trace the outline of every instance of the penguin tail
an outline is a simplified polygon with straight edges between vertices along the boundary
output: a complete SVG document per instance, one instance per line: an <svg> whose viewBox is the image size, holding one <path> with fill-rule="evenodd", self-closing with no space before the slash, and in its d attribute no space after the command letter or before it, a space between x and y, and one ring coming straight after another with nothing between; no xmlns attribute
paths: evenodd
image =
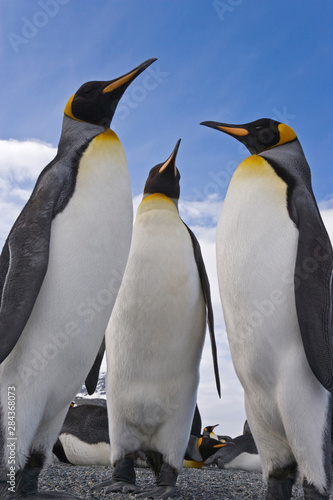
<svg viewBox="0 0 333 500"><path fill-rule="evenodd" d="M155 476L156 480L158 479L161 469L163 462L163 457L161 453L153 451L146 451L145 453L146 455L148 464Z"/></svg>

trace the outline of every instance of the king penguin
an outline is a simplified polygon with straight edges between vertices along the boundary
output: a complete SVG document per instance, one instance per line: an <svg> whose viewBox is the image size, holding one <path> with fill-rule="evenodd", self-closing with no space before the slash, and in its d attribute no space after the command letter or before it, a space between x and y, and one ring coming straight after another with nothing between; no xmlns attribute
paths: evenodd
<svg viewBox="0 0 333 500"><path fill-rule="evenodd" d="M257 448L247 421L243 425L243 434L232 439L234 446L220 449L213 455L209 457L205 463L205 465L212 465L214 464L221 469L233 469L244 470L250 472L262 472L262 467L260 457L259 457Z"/></svg>
<svg viewBox="0 0 333 500"><path fill-rule="evenodd" d="M297 469L303 482L304 496L307 500L328 499L331 485L330 445L331 421L331 393L333 386L332 305L332 248L312 191L310 169L296 134L290 126L270 119L261 119L244 125L232 125L215 122L204 122L203 124L229 134L245 145L252 155L240 164L231 179L218 224L217 237L217 260L219 287L233 363L244 390L247 416L262 462L264 477L268 482L267 499L290 499Z"/></svg>
<svg viewBox="0 0 333 500"><path fill-rule="evenodd" d="M156 477L157 486L137 494L137 498L163 499L172 496L188 442L195 408L199 375L199 367L205 334L207 313L211 338L217 387L220 392L216 350L209 285L199 245L194 235L181 219L178 212L179 186L180 175L175 163L180 140L167 160L151 169L145 185L143 199L137 211L129 257L118 297L106 331L106 344L107 366L106 387L111 448L111 462L113 470L111 479L95 486L96 490L108 485L107 492L114 491L130 492L137 491L132 454L138 450L144 451Z"/></svg>
<svg viewBox="0 0 333 500"><path fill-rule="evenodd" d="M1 294L0 317L0 390L1 406L0 463L0 484L1 498L71 498L64 493L38 492L38 476L51 451L67 412L70 403L86 378L91 391L97 382L95 358L101 356L99 350L124 271L130 246L132 227L132 202L130 182L124 151L116 135L109 127L119 99L132 81L156 59L150 59L120 78L109 81L94 81L86 83L70 98L65 108L62 131L56 157L41 172L31 196L15 223L5 243L0 260L0 286ZM9 401L12 419L9 426L7 411ZM16 476L12 484L7 481L9 472Z"/></svg>

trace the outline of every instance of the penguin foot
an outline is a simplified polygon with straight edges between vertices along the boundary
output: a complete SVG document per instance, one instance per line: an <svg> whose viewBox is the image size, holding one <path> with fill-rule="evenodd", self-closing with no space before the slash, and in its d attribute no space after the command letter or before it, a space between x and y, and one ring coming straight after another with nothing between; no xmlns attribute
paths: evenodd
<svg viewBox="0 0 333 500"><path fill-rule="evenodd" d="M304 499L307 500L329 500L329 495L324 495L318 492L314 485L310 484L305 480L303 483Z"/></svg>
<svg viewBox="0 0 333 500"><path fill-rule="evenodd" d="M268 487L265 500L290 500L292 496L292 488L295 481L296 476L297 472L297 463L292 463L282 469L277 470L270 474L268 480Z"/></svg>
<svg viewBox="0 0 333 500"><path fill-rule="evenodd" d="M110 480L107 480L97 484L93 486L90 490L91 492L100 490L107 487L106 492L107 493L115 492L128 493L132 493L140 490L138 486L134 483L130 483L126 481L120 481L122 480L115 481L115 480L111 478Z"/></svg>
<svg viewBox="0 0 333 500"><path fill-rule="evenodd" d="M163 499L173 498L175 491L175 487L173 486L156 486L155 488L149 489L146 490L139 493L140 494L135 494L135 498L148 499L152 499L156 500Z"/></svg>
<svg viewBox="0 0 333 500"><path fill-rule="evenodd" d="M135 494L136 498L151 498L157 500L161 499L173 498L175 491L175 487L178 475L174 468L168 464L164 462L161 467L160 471L158 475L157 486L153 488L144 490L138 494Z"/></svg>
<svg viewBox="0 0 333 500"><path fill-rule="evenodd" d="M134 466L134 461L132 457L126 457L118 461L114 466L112 474L111 479L102 482L95 485L91 488L91 491L97 491L107 487L106 493L115 492L130 493L134 492L139 491L139 487L135 485L136 477Z"/></svg>
<svg viewBox="0 0 333 500"><path fill-rule="evenodd" d="M279 480L271 478L269 478L268 483L268 487L266 495L265 500L290 500L292 496L292 487L294 482L292 478L288 478Z"/></svg>

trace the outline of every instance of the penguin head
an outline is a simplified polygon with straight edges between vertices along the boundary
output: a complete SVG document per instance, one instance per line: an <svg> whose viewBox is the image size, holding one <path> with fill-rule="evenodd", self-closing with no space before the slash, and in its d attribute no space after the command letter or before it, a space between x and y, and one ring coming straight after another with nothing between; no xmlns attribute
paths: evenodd
<svg viewBox="0 0 333 500"><path fill-rule="evenodd" d="M66 105L64 112L66 116L76 120L98 125L108 128L109 127L118 103L126 89L134 79L157 59L149 59L128 73L116 79L108 81L91 81L83 84L69 100Z"/></svg>
<svg viewBox="0 0 333 500"><path fill-rule="evenodd" d="M235 125L209 121L203 122L200 124L225 132L243 143L252 154L258 154L266 150L292 141L298 138L292 128L287 125L271 119L264 118L242 125Z"/></svg>
<svg viewBox="0 0 333 500"><path fill-rule="evenodd" d="M181 140L179 139L173 151L167 160L163 163L157 165L150 170L144 189L144 195L148 195L156 193L160 193L177 200L179 199L180 191L179 180L180 182L180 174L176 166L176 158L180 143Z"/></svg>
<svg viewBox="0 0 333 500"><path fill-rule="evenodd" d="M213 430L220 424L217 424L213 426L208 426L204 428L204 432L203 435L208 435L213 432Z"/></svg>
<svg viewBox="0 0 333 500"><path fill-rule="evenodd" d="M204 461L208 459L211 455L215 454L220 448L230 445L234 445L235 444L231 441L226 442L222 443L208 436L203 436L198 439L198 444L197 444L199 452L201 456Z"/></svg>

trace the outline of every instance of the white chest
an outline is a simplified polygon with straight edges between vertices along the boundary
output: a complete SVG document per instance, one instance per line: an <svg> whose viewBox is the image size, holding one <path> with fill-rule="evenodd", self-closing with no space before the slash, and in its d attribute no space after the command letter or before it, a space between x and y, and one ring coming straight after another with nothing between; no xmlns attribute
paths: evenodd
<svg viewBox="0 0 333 500"><path fill-rule="evenodd" d="M51 378L56 374L74 383L68 383L64 389L69 391L63 398L71 399L91 367L102 340L121 281L125 267L130 245L132 229L132 203L130 183L124 151L114 132L108 131L92 141L81 160L73 194L64 210L56 216L52 223L48 269L29 320L13 353L14 365L22 366L33 375L44 373L44 379ZM16 375L25 381L24 372ZM18 357L22 358L20 362L16 361Z"/></svg>
<svg viewBox="0 0 333 500"><path fill-rule="evenodd" d="M249 158L239 166L233 177L222 209L217 232L217 266L220 292L231 350L235 367L240 377L257 366L260 358L260 368L265 377L265 368L261 359L266 360L267 370L271 370L278 352L288 351L293 345L299 346L301 342L296 315L293 280L298 237L298 231L290 219L287 208L286 184L276 175L274 170L259 156Z"/></svg>

